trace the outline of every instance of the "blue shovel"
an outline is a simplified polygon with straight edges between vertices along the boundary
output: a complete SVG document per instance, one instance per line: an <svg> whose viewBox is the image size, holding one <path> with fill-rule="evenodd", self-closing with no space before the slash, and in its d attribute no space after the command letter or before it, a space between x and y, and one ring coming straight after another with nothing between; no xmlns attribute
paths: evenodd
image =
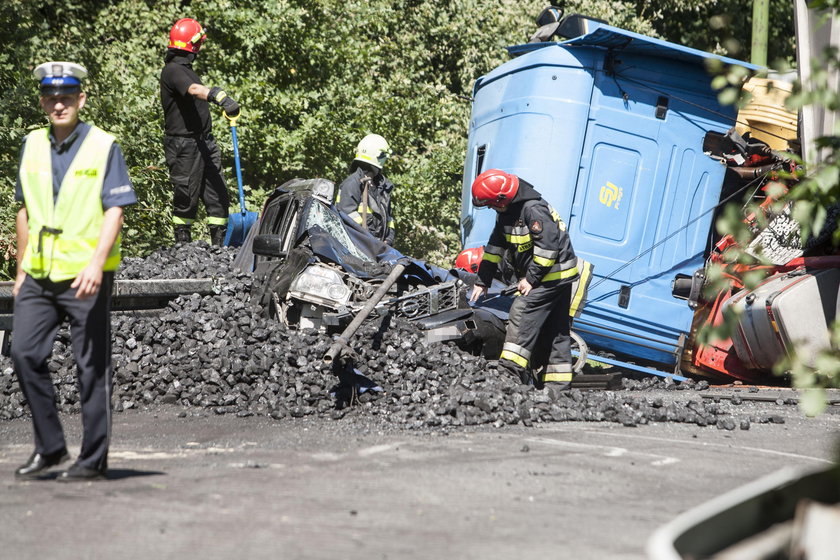
<svg viewBox="0 0 840 560"><path fill-rule="evenodd" d="M224 242L225 246L239 247L243 244L252 226L256 223L258 216L258 212L250 212L246 210L245 199L242 177L236 126L236 121L240 116L229 117L225 113L225 117L230 121L238 189L241 212L239 213L230 214L228 221L226 234Z"/></svg>

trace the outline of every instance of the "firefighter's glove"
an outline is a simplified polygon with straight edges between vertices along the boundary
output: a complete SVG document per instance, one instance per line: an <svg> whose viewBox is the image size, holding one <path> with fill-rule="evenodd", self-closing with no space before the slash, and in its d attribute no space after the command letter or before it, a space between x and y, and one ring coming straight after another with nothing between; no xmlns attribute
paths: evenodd
<svg viewBox="0 0 840 560"><path fill-rule="evenodd" d="M224 91L218 87L212 87L208 94L208 101L220 106L225 112L227 116L232 117L238 116L240 112L240 105L234 100Z"/></svg>

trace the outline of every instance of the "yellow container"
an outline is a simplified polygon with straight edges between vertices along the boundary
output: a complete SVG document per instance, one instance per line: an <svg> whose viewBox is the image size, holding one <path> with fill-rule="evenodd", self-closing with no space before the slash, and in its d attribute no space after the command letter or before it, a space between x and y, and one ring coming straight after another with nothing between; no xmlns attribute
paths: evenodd
<svg viewBox="0 0 840 560"><path fill-rule="evenodd" d="M742 89L752 94L752 98L748 105L739 111L735 130L742 135L749 130L752 137L767 143L772 149L781 151L790 149L788 142L797 140L797 132L798 124L797 113L786 109L784 105L785 101L792 91L792 85L784 81L753 77L746 82Z"/></svg>

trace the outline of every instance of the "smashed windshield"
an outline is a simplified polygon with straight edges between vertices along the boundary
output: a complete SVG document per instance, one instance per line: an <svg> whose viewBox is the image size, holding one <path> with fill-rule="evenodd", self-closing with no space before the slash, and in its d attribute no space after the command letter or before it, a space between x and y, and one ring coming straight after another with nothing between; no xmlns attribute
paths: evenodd
<svg viewBox="0 0 840 560"><path fill-rule="evenodd" d="M352 242L345 229L341 219L337 214L332 212L325 206L316 200L309 207L305 225L307 229L315 225L320 226L341 244L352 255L366 262L373 262L371 258L365 254Z"/></svg>

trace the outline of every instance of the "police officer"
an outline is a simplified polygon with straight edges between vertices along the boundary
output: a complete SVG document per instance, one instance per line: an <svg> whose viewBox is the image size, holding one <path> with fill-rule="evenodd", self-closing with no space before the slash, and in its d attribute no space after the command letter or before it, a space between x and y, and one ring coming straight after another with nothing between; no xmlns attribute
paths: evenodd
<svg viewBox="0 0 840 560"><path fill-rule="evenodd" d="M384 174L382 170L385 161L390 154L390 149L387 142L381 135L369 134L363 138L357 146L356 155L351 165L351 174L341 183L336 201L337 208L345 213L358 224L367 230L375 237L389 246L393 246L395 237L394 222L391 206L391 195L394 185Z"/></svg>
<svg viewBox="0 0 840 560"><path fill-rule="evenodd" d="M480 174L472 185L472 202L477 207L489 206L497 212L496 223L484 252L478 271L478 277L469 301L476 301L485 294L507 250L518 281L518 295L511 306L505 340L499 362L500 368L508 370L526 384L531 382L531 368L534 352L541 338L550 342L550 351L546 366L535 381L537 385L552 384L559 388L568 388L572 378L569 311L573 281L578 277L578 262L562 219L529 183L516 176L497 169L491 169Z"/></svg>
<svg viewBox="0 0 840 560"><path fill-rule="evenodd" d="M28 461L14 472L18 478L34 478L69 458L55 403L54 389L47 364L59 326L68 316L77 371L83 424L81 451L75 463L57 476L59 481L80 481L105 477L111 427L111 357L110 302L114 273L120 262L120 231L123 220L123 207L137 202L122 153L113 136L78 119L87 99L80 85L88 73L82 66L68 62L47 62L37 67L33 73L40 82L40 105L49 118L50 126L33 131L24 138L16 189L16 200L23 203L16 220L18 259L17 275L13 289L14 307L12 357L18 379L30 407L34 429L35 449Z"/></svg>
<svg viewBox="0 0 840 560"><path fill-rule="evenodd" d="M239 116L239 104L220 88L204 86L191 66L206 39L206 32L199 22L190 18L182 18L171 27L169 44L160 80L160 96L165 118L164 150L170 178L174 188L173 228L176 243L187 243L192 240L191 227L197 213L199 200L203 200L207 213L212 245L222 245L226 234L230 200L221 169L221 154L211 133L212 123L208 102L221 106L229 117Z"/></svg>

